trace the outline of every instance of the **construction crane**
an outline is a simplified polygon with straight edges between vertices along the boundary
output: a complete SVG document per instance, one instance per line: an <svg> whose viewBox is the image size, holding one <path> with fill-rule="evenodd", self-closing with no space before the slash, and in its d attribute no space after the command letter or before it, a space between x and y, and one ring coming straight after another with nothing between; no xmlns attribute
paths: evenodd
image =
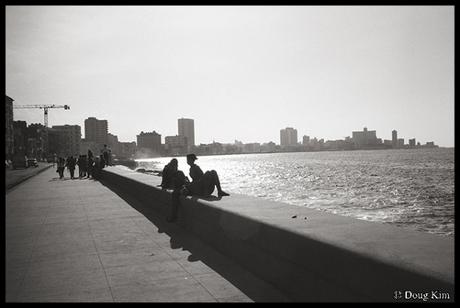
<svg viewBox="0 0 460 308"><path fill-rule="evenodd" d="M16 109L25 109L36 108L43 109L44 111L44 123L45 127L48 127L48 109L53 108L64 108L65 110L69 110L71 106L67 105L56 105L52 104L54 105L14 105L13 108Z"/></svg>

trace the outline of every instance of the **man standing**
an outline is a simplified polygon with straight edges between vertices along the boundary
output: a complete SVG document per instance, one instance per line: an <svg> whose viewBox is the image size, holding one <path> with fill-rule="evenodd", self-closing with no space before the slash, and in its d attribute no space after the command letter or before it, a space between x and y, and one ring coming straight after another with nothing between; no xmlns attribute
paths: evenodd
<svg viewBox="0 0 460 308"><path fill-rule="evenodd" d="M72 155L67 159L67 164L66 164L71 176L71 179L74 179L74 174L76 163L75 157L74 159Z"/></svg>
<svg viewBox="0 0 460 308"><path fill-rule="evenodd" d="M104 147L102 151L103 156L104 160L104 166L102 166L102 167L110 165L109 164L109 150L106 144L104 144Z"/></svg>

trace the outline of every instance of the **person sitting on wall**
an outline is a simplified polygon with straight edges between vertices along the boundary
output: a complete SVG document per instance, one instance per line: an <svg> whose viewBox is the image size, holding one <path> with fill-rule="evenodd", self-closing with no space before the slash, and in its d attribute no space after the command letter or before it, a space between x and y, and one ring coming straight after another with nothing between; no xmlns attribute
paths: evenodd
<svg viewBox="0 0 460 308"><path fill-rule="evenodd" d="M173 158L163 169L162 174L162 181L160 185L163 189L174 189L174 180L177 174L178 170L178 163L177 159Z"/></svg>
<svg viewBox="0 0 460 308"><path fill-rule="evenodd" d="M190 166L190 175L193 182L189 182L187 177L181 171L177 171L175 181L174 190L172 194L172 210L170 215L167 219L168 222L176 221L177 217L178 207L180 203L180 195L188 196L186 195L196 196L210 196L217 186L218 197L229 196L229 194L221 189L220 181L217 172L214 170L203 172L199 166L194 163L197 158L195 154L187 154L187 162Z"/></svg>
<svg viewBox="0 0 460 308"><path fill-rule="evenodd" d="M192 178L192 182L184 187L182 194L190 195L203 196L209 196L213 193L215 188L217 187L218 197L229 196L229 194L222 190L217 172L214 170L203 172L199 166L194 163L198 159L195 154L187 154L187 162L190 166L190 177Z"/></svg>

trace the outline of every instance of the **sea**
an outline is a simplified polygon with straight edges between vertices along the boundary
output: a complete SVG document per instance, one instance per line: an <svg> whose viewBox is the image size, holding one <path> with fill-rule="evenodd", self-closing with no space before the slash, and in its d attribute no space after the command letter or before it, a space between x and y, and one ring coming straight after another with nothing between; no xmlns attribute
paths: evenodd
<svg viewBox="0 0 460 308"><path fill-rule="evenodd" d="M203 171L216 170L220 178L222 189L230 193L237 193L290 204L369 221L382 222L444 236L454 236L454 192L455 188L454 173L454 148L336 151L250 154L199 156L196 162ZM138 159L138 167L153 170L161 170L173 157ZM176 157L179 162L179 168L188 176L189 168L184 157Z"/></svg>

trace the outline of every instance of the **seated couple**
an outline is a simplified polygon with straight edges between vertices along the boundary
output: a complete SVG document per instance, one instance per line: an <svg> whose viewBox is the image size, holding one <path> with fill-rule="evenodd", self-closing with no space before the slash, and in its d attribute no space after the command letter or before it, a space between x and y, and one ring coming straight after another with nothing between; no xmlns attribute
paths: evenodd
<svg viewBox="0 0 460 308"><path fill-rule="evenodd" d="M212 195L216 186L219 197L230 195L221 189L219 178L215 170L207 171L204 174L199 166L194 163L197 158L195 154L187 154L187 162L190 166L190 175L192 179L192 182L185 176L183 172L178 170L178 163L177 159L172 159L169 164L166 165L163 170L161 187L165 189L170 189L179 190L182 195L207 196Z"/></svg>
<svg viewBox="0 0 460 308"><path fill-rule="evenodd" d="M217 172L214 170L203 172L199 166L194 163L197 158L195 154L187 154L187 164L190 165L190 175L192 179L192 182L185 176L183 172L178 170L178 163L177 159L172 159L169 164L166 165L163 170L161 187L164 189L173 189L172 200L172 212L170 216L167 220L170 221L174 221L177 217L177 211L179 203L179 195L191 196L209 196L214 192L215 186L217 189L218 197L227 196L230 195L221 189L220 182Z"/></svg>

